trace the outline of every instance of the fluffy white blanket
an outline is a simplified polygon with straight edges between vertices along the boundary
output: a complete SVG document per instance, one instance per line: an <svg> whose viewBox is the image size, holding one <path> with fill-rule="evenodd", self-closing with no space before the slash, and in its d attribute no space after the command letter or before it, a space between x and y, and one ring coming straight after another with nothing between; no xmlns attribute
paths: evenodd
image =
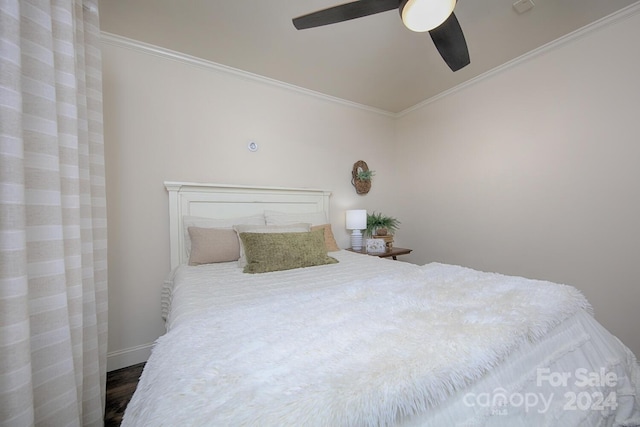
<svg viewBox="0 0 640 427"><path fill-rule="evenodd" d="M524 340L534 341L579 309L591 310L586 299L573 287L439 264L430 264L419 269L312 291L297 289L286 297L264 297L229 308L214 308L204 315L181 324L159 339L124 418L123 426L146 425L303 425L307 426L372 425L390 425L399 419L425 410L481 376L502 360Z"/></svg>

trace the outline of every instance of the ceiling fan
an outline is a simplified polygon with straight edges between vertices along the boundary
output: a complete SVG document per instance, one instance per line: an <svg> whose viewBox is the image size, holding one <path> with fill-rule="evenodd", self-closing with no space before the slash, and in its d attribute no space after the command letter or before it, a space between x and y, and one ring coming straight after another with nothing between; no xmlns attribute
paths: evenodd
<svg viewBox="0 0 640 427"><path fill-rule="evenodd" d="M457 0L360 0L335 6L292 19L294 26L299 30L327 25L388 11L394 9L398 9L404 24L411 30L421 32L429 31L431 37L440 54L452 71L456 71L469 64L470 60L465 38L459 23L453 11Z"/></svg>

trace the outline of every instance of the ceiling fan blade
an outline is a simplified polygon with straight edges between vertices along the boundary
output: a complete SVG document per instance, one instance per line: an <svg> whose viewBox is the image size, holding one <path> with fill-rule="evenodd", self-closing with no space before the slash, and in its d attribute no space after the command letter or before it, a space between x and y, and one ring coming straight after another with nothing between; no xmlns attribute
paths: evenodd
<svg viewBox="0 0 640 427"><path fill-rule="evenodd" d="M327 25L375 14L398 8L401 0L360 0L332 7L305 15L293 19L294 26L299 30Z"/></svg>
<svg viewBox="0 0 640 427"><path fill-rule="evenodd" d="M451 69L454 72L464 67L470 63L470 58L465 38L459 23L453 12L445 22L438 27L429 31L432 39L436 47L444 60Z"/></svg>

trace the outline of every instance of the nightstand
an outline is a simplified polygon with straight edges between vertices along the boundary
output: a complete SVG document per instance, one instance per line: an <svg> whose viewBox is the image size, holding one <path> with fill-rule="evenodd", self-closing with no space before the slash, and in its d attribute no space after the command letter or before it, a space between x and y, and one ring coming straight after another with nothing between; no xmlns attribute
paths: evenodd
<svg viewBox="0 0 640 427"><path fill-rule="evenodd" d="M412 249L403 248L397 247L392 247L391 249L383 253L374 253L368 254L365 249L360 251L356 251L352 249L346 249L349 251L362 254L367 254L373 256L377 256L381 258L387 258L391 257L393 260L397 260L397 256L408 254L412 253Z"/></svg>

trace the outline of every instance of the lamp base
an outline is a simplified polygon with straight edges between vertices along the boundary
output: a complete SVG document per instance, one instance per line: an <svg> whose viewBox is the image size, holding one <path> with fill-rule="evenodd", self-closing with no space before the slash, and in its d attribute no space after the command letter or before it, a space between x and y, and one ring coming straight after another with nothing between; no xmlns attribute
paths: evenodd
<svg viewBox="0 0 640 427"><path fill-rule="evenodd" d="M351 239L351 249L355 251L361 251L363 247L363 236L361 230L352 230Z"/></svg>

